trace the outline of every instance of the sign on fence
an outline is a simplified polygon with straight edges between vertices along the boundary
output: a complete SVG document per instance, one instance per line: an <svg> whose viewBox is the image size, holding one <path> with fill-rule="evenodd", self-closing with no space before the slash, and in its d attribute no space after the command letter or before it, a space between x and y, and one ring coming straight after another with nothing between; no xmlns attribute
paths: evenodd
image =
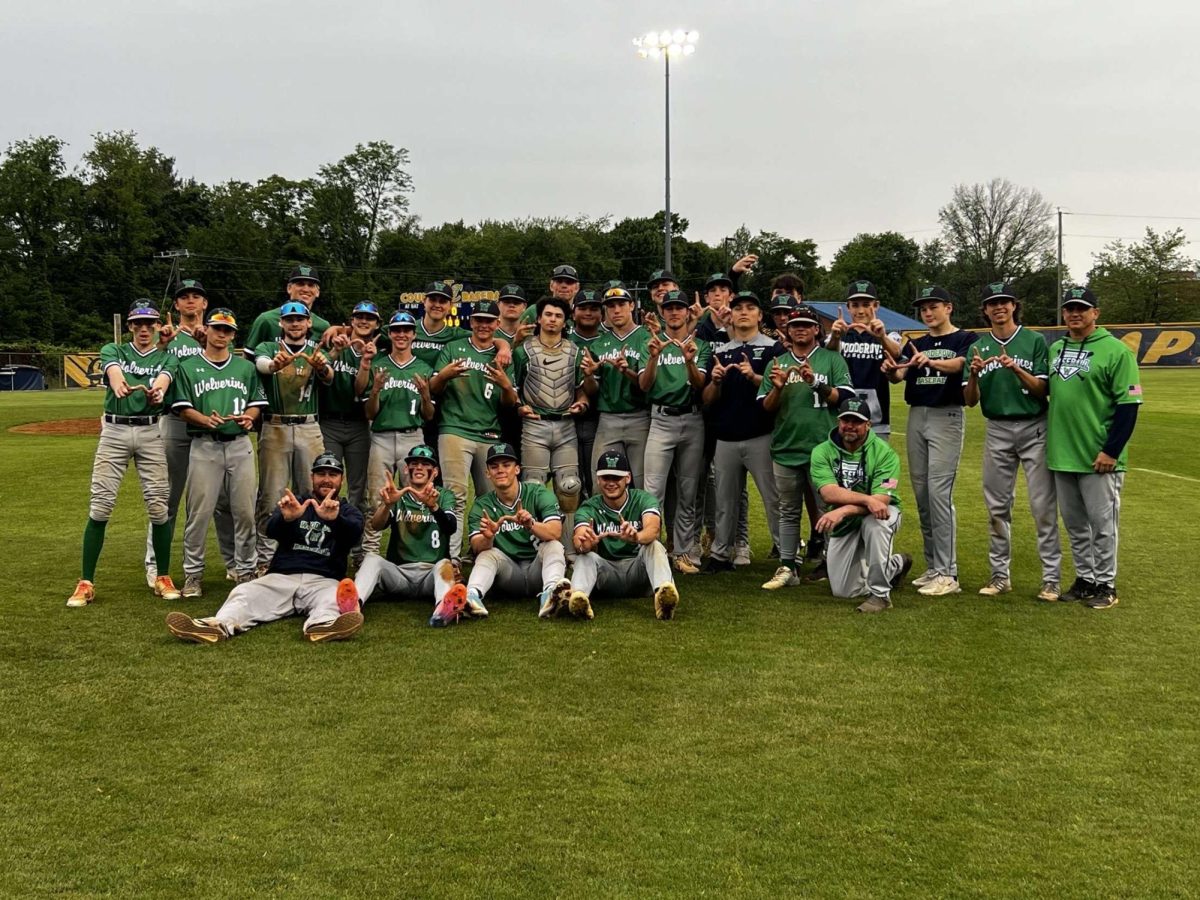
<svg viewBox="0 0 1200 900"><path fill-rule="evenodd" d="M82 354L68 354L63 357L63 383L65 387L84 387L103 386L103 373L99 368L100 358L98 353L86 353Z"/></svg>

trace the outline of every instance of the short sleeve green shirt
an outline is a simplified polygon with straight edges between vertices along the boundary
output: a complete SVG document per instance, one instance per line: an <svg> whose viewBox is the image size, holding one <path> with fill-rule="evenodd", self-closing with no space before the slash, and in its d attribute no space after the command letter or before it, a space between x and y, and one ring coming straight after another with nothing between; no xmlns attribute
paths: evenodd
<svg viewBox="0 0 1200 900"><path fill-rule="evenodd" d="M481 533L481 522L484 512L493 522L516 512L518 505L530 512L536 521L543 523L563 519L555 495L543 485L530 482L521 482L517 501L511 506L505 505L493 490L475 499L471 508L468 521L469 537ZM493 547L512 559L520 561L531 561L536 555L539 543L532 533L513 521L503 522L493 541Z"/></svg>
<svg viewBox="0 0 1200 900"><path fill-rule="evenodd" d="M253 322L244 344L247 356L262 343L278 340L282 335L280 308L276 307L260 314ZM312 331L311 338L315 341L319 341L329 327L330 323L319 315L311 314Z"/></svg>
<svg viewBox="0 0 1200 900"><path fill-rule="evenodd" d="M596 374L599 385L597 407L600 413L630 413L645 410L647 406L645 395L630 378L612 365L601 365ZM648 355L647 349L649 334L643 326L635 326L623 339L612 332L605 332L590 345L589 350L596 359L602 362L611 362L622 358L626 359L630 372L640 372Z"/></svg>
<svg viewBox="0 0 1200 900"><path fill-rule="evenodd" d="M202 354L180 361L171 393L171 406L174 412L190 407L205 415L215 412L225 416L241 415L252 407L266 408L267 403L258 374L253 364L234 353L221 363L214 363ZM225 422L218 427L217 432L228 435L246 434L245 430L236 422ZM188 433L195 436L210 432L188 425Z"/></svg>
<svg viewBox="0 0 1200 900"><path fill-rule="evenodd" d="M963 385L969 381L971 359L977 349L981 358L988 361L978 376L981 412L988 419L1026 419L1042 415L1046 409L1046 401L1030 394L1016 374L1003 366L998 359L1005 352L1025 370L1036 377L1044 379L1048 377L1048 350L1043 337L1038 333L1019 326L1017 330L1006 342L990 332L982 333L973 345L963 369Z"/></svg>
<svg viewBox="0 0 1200 900"><path fill-rule="evenodd" d="M667 343L661 350L658 358L654 381L648 393L649 404L679 407L697 404L697 392L690 383L686 362L681 348L676 343ZM696 338L697 351L694 364L702 373L706 371L711 355L711 343Z"/></svg>
<svg viewBox="0 0 1200 900"><path fill-rule="evenodd" d="M312 366L305 358L295 358L279 371L268 374L259 374L270 412L278 415L303 416L317 414L317 399L315 383L318 379ZM279 339L258 344L254 351L256 359L272 359L280 352L313 354L317 348L316 342L309 339L299 348L287 346Z"/></svg>
<svg viewBox="0 0 1200 900"><path fill-rule="evenodd" d="M365 418L363 411L363 398L354 388L362 357L353 347L347 346L336 354L329 354L329 363L333 371L333 377L328 384L318 381L317 388L319 408L322 414L335 413L345 417Z"/></svg>
<svg viewBox="0 0 1200 900"><path fill-rule="evenodd" d="M412 352L416 358L429 366L434 367L440 353L449 343L469 338L471 333L459 326L445 325L439 330L431 334L425 330L424 318L418 318L415 335L411 345Z"/></svg>
<svg viewBox="0 0 1200 900"><path fill-rule="evenodd" d="M452 379L445 384L440 401L442 414L441 431L475 441L488 442L497 440L500 436L499 411L502 404L503 390L488 377L488 371L495 363L497 348L494 344L485 350L478 349L470 337L446 345L439 354L433 369L435 373L456 360L466 360L468 367L467 373ZM511 364L505 371L511 381L514 375Z"/></svg>
<svg viewBox="0 0 1200 900"><path fill-rule="evenodd" d="M608 506L601 494L597 493L583 503L574 515L575 529L589 524L601 539L596 552L604 559L613 561L634 558L639 554L640 545L626 541L616 536L620 531L622 520L632 523L639 531L645 527L645 516L652 514L662 518L660 507L656 498L644 490L629 487L625 502L618 511Z"/></svg>
<svg viewBox="0 0 1200 900"><path fill-rule="evenodd" d="M405 494L393 507L391 514L391 533L385 559L397 565L412 563L433 563L449 558L449 540L442 534L431 509L410 494ZM448 488L438 488L438 506L440 510L453 511L455 499L453 494Z"/></svg>
<svg viewBox="0 0 1200 900"><path fill-rule="evenodd" d="M422 397L414 379L418 376L428 382L434 373L432 369L414 357L401 366L389 355L381 358L377 357L373 364L373 370L383 369L387 374L379 395L379 409L370 429L375 432L406 430L420 427L425 423L420 411Z"/></svg>
<svg viewBox="0 0 1200 900"><path fill-rule="evenodd" d="M844 489L865 495L888 495L892 506L900 507L899 484L901 467L898 455L887 443L869 430L867 439L857 451L851 452L844 447L836 433L812 450L810 472L813 485L817 491L828 485L836 485ZM861 516L852 516L842 521L833 531L834 537L849 534L861 526Z"/></svg>
<svg viewBox="0 0 1200 900"><path fill-rule="evenodd" d="M808 464L812 449L826 438L836 423L836 415L820 398L815 389L817 384L826 384L839 391L839 400L853 391L847 365L840 353L818 347L806 358L816 378L811 386L802 379L798 371L790 372L777 408L771 444L771 457L782 465L797 466ZM771 360L767 366L757 395L759 403L772 389L770 375L774 369L801 365L801 361L790 351Z"/></svg>
<svg viewBox="0 0 1200 900"><path fill-rule="evenodd" d="M103 346L100 352L101 367L106 376L112 366L119 367L128 386L142 385L149 388L162 372L166 371L169 378L174 379L179 360L167 350L159 350L157 344L152 344L150 350L144 353L137 350L133 343L110 343ZM165 403L150 405L147 392L138 390L123 398L118 398L110 386L105 389L104 412L113 415L127 417L157 415L163 412Z"/></svg>

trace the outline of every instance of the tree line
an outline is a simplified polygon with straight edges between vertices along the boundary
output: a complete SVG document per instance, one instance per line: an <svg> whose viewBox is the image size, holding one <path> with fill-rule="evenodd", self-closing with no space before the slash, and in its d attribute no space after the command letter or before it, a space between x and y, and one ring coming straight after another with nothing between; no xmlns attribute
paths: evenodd
<svg viewBox="0 0 1200 900"><path fill-rule="evenodd" d="M388 309L402 292L419 291L429 280L449 278L475 289L519 282L536 298L555 264L574 264L588 283L618 277L633 287L644 282L663 259L662 212L643 217L528 218L470 224L463 220L427 227L410 210L409 152L380 140L360 145L301 181L275 175L252 182L233 180L210 186L178 174L174 159L126 131L97 134L78 166L68 167L65 141L50 135L10 143L0 162L0 340L9 346L38 343L88 347L110 335L112 318L137 297L164 298L173 277L199 277L215 299L246 318L282 300L285 274L295 261L317 265L322 275L322 312L340 319L361 299L374 299ZM867 278L877 285L884 305L907 313L918 286L936 281L960 299L955 316L963 325L976 325L980 287L999 278L1017 283L1029 324L1054 323L1057 280L1052 206L1035 190L996 179L986 184L958 185L938 214L942 234L923 244L895 231L858 234L822 265L814 240L740 226L718 246L687 238L688 219L673 213L673 265L682 287L690 292L745 253L758 253L760 263L741 285L766 296L771 278L785 270L805 278L812 299L839 301L849 280ZM1188 239L1181 230L1157 233L1148 228L1144 242L1115 242L1096 255L1088 281L1101 300L1107 321L1165 321L1196 317L1195 262L1182 255ZM188 255L174 259L164 255L181 249Z"/></svg>

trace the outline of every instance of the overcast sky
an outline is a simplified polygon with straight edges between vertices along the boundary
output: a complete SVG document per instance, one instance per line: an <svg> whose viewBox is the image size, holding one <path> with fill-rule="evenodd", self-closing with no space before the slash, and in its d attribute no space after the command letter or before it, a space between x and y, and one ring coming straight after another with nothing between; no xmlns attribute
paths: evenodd
<svg viewBox="0 0 1200 900"><path fill-rule="evenodd" d="M1066 219L1066 258L1078 279L1105 241L1181 224L1200 242L1199 3L1013 0L806 3L775 0L652 2L316 2L308 0L112 0L108 3L0 0L4 26L0 139L55 134L69 141L74 161L98 130L128 129L176 158L179 172L208 183L278 174L301 179L372 138L408 148L415 185L410 208L426 223L530 216L649 215L663 206L663 66L636 57L631 38L650 29L681 27L699 30L698 52L672 69L673 208L691 221L689 235L715 243L741 225L817 240L826 264L844 241L862 231L898 230L922 242L937 235L937 212L955 185L1004 176L1072 212L1198 218L1194 221L1077 217Z"/></svg>

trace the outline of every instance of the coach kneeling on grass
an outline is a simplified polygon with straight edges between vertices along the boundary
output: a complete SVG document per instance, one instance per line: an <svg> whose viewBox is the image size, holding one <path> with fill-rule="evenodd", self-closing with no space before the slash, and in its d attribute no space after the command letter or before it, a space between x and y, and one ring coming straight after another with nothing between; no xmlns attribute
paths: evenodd
<svg viewBox="0 0 1200 900"><path fill-rule="evenodd" d="M577 512L573 540L578 555L574 565L569 610L575 617L591 619L595 616L589 598L596 591L615 597L643 595L647 588L654 590L655 616L662 621L672 619L680 597L673 581L669 556L660 540L661 516L657 500L649 492L631 487L631 467L624 453L611 448L601 454L596 473L597 494L587 500Z"/></svg>
<svg viewBox="0 0 1200 900"><path fill-rule="evenodd" d="M845 598L869 597L856 608L860 612L878 612L891 607L890 590L898 586L913 564L910 555L893 553L893 543L901 522L898 488L900 461L894 450L871 430L870 409L866 402L853 396L842 401L838 411L838 425L829 439L812 450L811 479L828 511L817 520L816 530L827 536L827 568L832 595Z"/></svg>
<svg viewBox="0 0 1200 900"><path fill-rule="evenodd" d="M258 625L299 613L307 614L303 634L309 642L348 639L358 632L363 623L354 582L345 578L348 555L360 539L364 526L362 513L350 503L338 501L343 479L343 466L337 457L323 452L312 465L312 494L298 498L287 489L266 524L266 535L279 544L266 576L235 586L215 616L198 620L180 612L169 613L165 621L170 632L182 640L199 643L216 643Z"/></svg>

